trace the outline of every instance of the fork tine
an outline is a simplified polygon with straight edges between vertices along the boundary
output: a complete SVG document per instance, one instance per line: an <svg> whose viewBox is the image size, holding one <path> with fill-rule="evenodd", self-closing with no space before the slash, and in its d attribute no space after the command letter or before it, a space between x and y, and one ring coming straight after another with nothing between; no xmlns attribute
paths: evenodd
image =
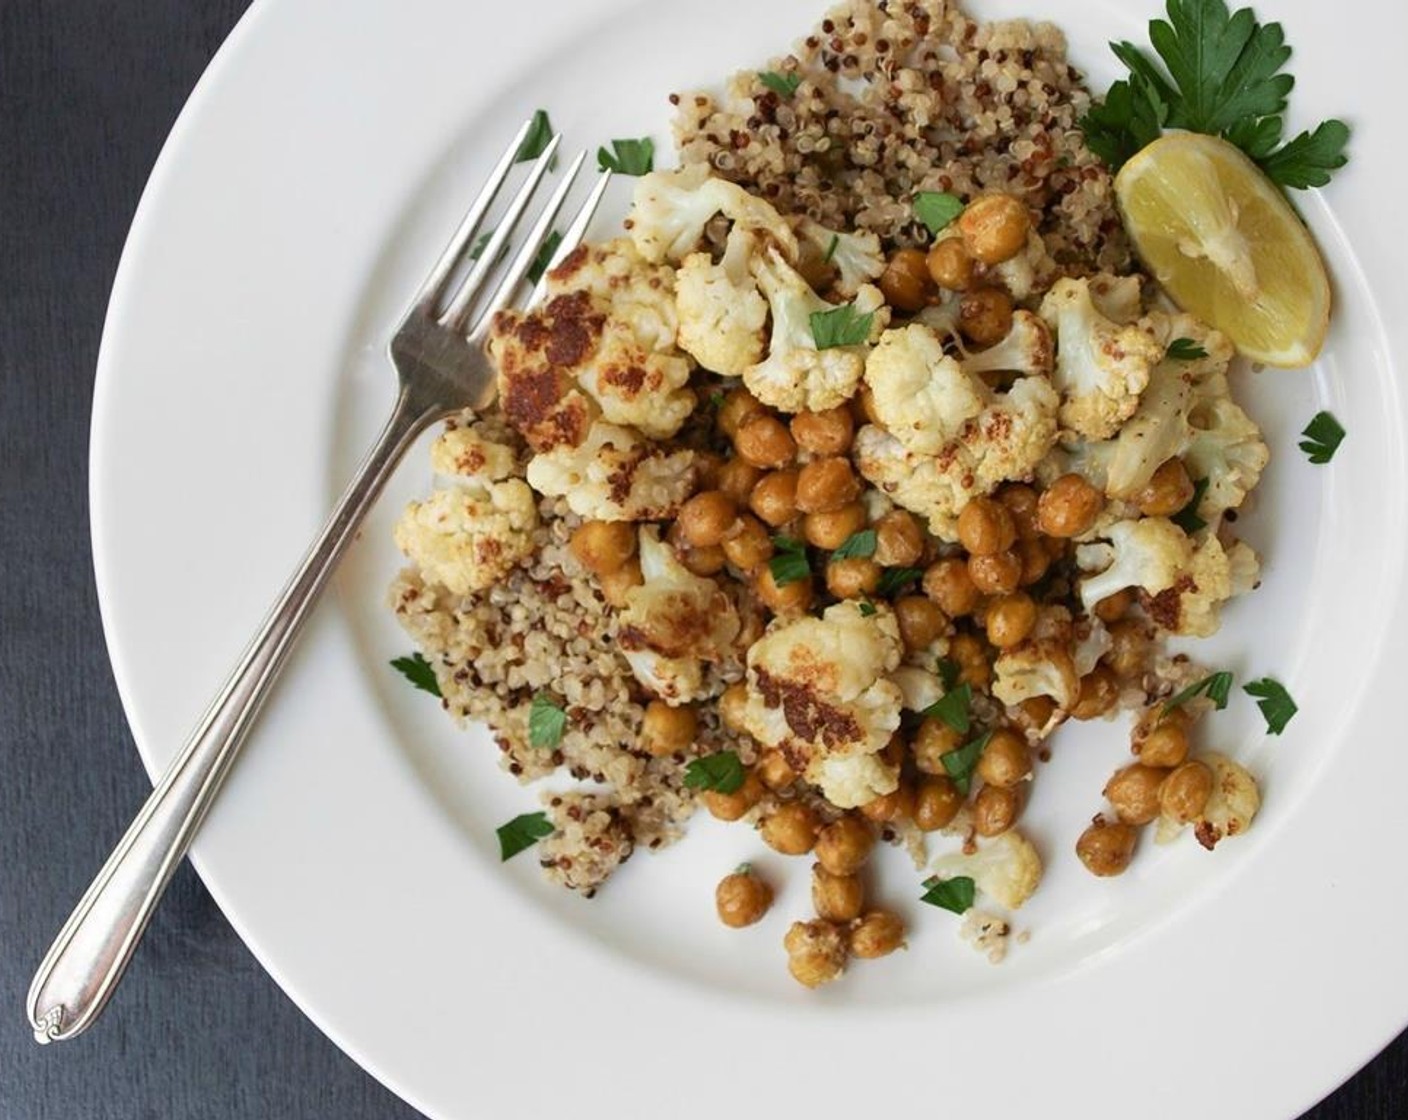
<svg viewBox="0 0 1408 1120"><path fill-rule="evenodd" d="M552 226L562 208L587 156L584 150L578 154L568 168L565 175L512 261L503 279L480 313L478 323L470 335L471 341L479 340L487 333L494 315L511 301L519 285L532 267L551 233ZM555 247L553 257L558 254Z"/></svg>
<svg viewBox="0 0 1408 1120"><path fill-rule="evenodd" d="M535 162L529 175L510 204L507 212L463 283L439 319L440 324L456 331L462 331L470 307L479 294L489 273L496 265L510 238L542 180L551 168L562 139L560 134L555 134Z"/></svg>
<svg viewBox="0 0 1408 1120"><path fill-rule="evenodd" d="M468 210L446 248L415 296L415 306L432 309L442 296L444 287L478 230L514 164L533 123L529 118L521 127L498 161L483 188Z"/></svg>
<svg viewBox="0 0 1408 1120"><path fill-rule="evenodd" d="M581 243L612 179L613 173L610 169L604 169L595 185L565 233L529 298L527 306L531 307L541 302L546 293L547 276L555 268Z"/></svg>

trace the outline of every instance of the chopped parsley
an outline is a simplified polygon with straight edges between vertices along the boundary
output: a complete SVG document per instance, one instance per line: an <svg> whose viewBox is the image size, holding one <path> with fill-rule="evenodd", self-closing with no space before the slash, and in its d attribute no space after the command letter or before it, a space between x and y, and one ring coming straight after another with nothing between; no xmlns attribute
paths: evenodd
<svg viewBox="0 0 1408 1120"><path fill-rule="evenodd" d="M1171 359L1185 361L1202 359L1208 357L1207 350L1192 339L1185 337L1181 337L1174 340L1168 345L1165 356Z"/></svg>
<svg viewBox="0 0 1408 1120"><path fill-rule="evenodd" d="M919 569L906 567L885 569L882 573L877 586L877 594L883 597L891 596L921 577L923 573Z"/></svg>
<svg viewBox="0 0 1408 1120"><path fill-rule="evenodd" d="M769 567L774 583L779 587L810 577L811 571L805 544L794 538L782 536L772 538L776 553L769 559Z"/></svg>
<svg viewBox="0 0 1408 1120"><path fill-rule="evenodd" d="M1204 529L1208 524L1197 512L1209 485L1207 477L1194 481L1193 494L1188 503L1170 519L1189 536Z"/></svg>
<svg viewBox="0 0 1408 1120"><path fill-rule="evenodd" d="M541 692L534 696L530 709L529 722L529 740L531 746L541 749L556 749L559 745L566 727L567 713L546 693Z"/></svg>
<svg viewBox="0 0 1408 1120"><path fill-rule="evenodd" d="M971 726L971 713L972 691L971 685L966 682L947 691L945 695L922 711L921 715L925 717L936 717L954 730L966 734Z"/></svg>
<svg viewBox="0 0 1408 1120"><path fill-rule="evenodd" d="M621 174L640 177L653 171L654 144L652 139L647 137L638 139L613 139L611 152L604 147L598 149L598 164L601 171L609 170Z"/></svg>
<svg viewBox="0 0 1408 1120"><path fill-rule="evenodd" d="M793 72L785 73L773 71L758 72L758 79L765 87L785 99L791 98L795 93L802 80L802 75Z"/></svg>
<svg viewBox="0 0 1408 1120"><path fill-rule="evenodd" d="M1268 733L1272 735L1280 735L1286 726L1298 711L1298 707L1284 686L1272 678L1265 677L1242 686L1245 693L1256 699L1259 708L1266 722Z"/></svg>
<svg viewBox="0 0 1408 1120"><path fill-rule="evenodd" d="M974 881L971 877L961 876L943 880L934 875L923 882L926 891L921 897L922 902L947 910L955 914L962 915L974 905L976 891Z"/></svg>
<svg viewBox="0 0 1408 1120"><path fill-rule="evenodd" d="M536 284L541 279L548 269L555 254L563 239L562 233L555 230L548 234L528 270L527 275L530 282Z"/></svg>
<svg viewBox="0 0 1408 1120"><path fill-rule="evenodd" d="M835 255L840 243L840 234L833 234L823 259L823 263L830 263Z"/></svg>
<svg viewBox="0 0 1408 1120"><path fill-rule="evenodd" d="M541 156L552 139L553 131L549 116L545 109L537 109L532 117L528 131L518 150L515 158L515 162L526 162L534 160Z"/></svg>
<svg viewBox="0 0 1408 1120"><path fill-rule="evenodd" d="M1322 465L1331 460L1346 435L1346 431L1333 415L1326 411L1320 411L1313 418L1301 434L1306 438L1297 445L1308 457L1311 464Z"/></svg>
<svg viewBox="0 0 1408 1120"><path fill-rule="evenodd" d="M873 616L877 613L874 603L867 599L861 601L859 605L860 614L864 617L869 617Z"/></svg>
<svg viewBox="0 0 1408 1120"><path fill-rule="evenodd" d="M1213 702L1217 710L1221 711L1226 708L1233 682L1233 674L1226 671L1219 671L1208 676L1182 690L1165 702L1161 713L1165 716L1188 701L1199 695L1204 695Z"/></svg>
<svg viewBox="0 0 1408 1120"><path fill-rule="evenodd" d="M556 830L543 811L519 815L496 829L501 851L501 861L505 861L534 845L538 841L552 834Z"/></svg>
<svg viewBox="0 0 1408 1120"><path fill-rule="evenodd" d="M859 313L854 304L847 304L822 312L813 312L810 316L810 327L818 350L863 344L869 339L875 312Z"/></svg>
<svg viewBox="0 0 1408 1120"><path fill-rule="evenodd" d="M390 662L391 666L404 676L414 687L438 697L442 696L434 670L421 653L417 652L409 656L395 659Z"/></svg>
<svg viewBox="0 0 1408 1120"><path fill-rule="evenodd" d="M728 750L696 759L688 763L683 783L687 788L713 791L725 794L736 792L744 783L744 768L736 752Z"/></svg>
<svg viewBox="0 0 1408 1120"><path fill-rule="evenodd" d="M937 235L962 213L965 204L957 196L947 192L921 191L914 196L913 208L916 219L925 225L933 235Z"/></svg>
<svg viewBox="0 0 1408 1120"><path fill-rule="evenodd" d="M981 736L954 750L941 755L941 761L946 771L962 794L967 795L971 786L971 776L993 733L989 731Z"/></svg>
<svg viewBox="0 0 1408 1120"><path fill-rule="evenodd" d="M938 674L946 692L953 690L959 681L962 670L958 662L950 658L941 658L937 664Z"/></svg>
<svg viewBox="0 0 1408 1120"><path fill-rule="evenodd" d="M832 559L869 558L874 555L877 544L877 532L873 529L867 529L852 534L832 554Z"/></svg>

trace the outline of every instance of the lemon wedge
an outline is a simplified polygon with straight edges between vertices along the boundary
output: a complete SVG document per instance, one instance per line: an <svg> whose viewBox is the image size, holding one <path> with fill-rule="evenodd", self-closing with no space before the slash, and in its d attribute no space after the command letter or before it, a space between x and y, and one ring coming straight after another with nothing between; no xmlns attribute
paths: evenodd
<svg viewBox="0 0 1408 1120"><path fill-rule="evenodd" d="M1220 138L1183 132L1168 134L1145 147L1124 165L1115 180L1116 197L1134 248L1177 305L1223 331L1252 360L1276 367L1303 367L1319 353L1327 332L1331 298L1325 265L1307 229L1278 189L1242 151Z"/></svg>

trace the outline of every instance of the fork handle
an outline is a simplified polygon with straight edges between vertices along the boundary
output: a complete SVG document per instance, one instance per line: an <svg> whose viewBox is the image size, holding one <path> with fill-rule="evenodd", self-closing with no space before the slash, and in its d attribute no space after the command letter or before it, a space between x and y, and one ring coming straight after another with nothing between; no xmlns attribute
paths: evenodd
<svg viewBox="0 0 1408 1120"><path fill-rule="evenodd" d="M69 917L42 962L28 992L26 1008L36 1040L41 1043L72 1038L88 1027L102 1011L121 977L173 873L218 790L306 618L375 499L415 438L445 412L402 389L389 420L308 552L219 693Z"/></svg>

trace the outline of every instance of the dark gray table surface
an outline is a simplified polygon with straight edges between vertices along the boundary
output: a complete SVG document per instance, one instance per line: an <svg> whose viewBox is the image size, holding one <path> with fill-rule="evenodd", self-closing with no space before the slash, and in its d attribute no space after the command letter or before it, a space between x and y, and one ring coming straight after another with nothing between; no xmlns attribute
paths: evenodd
<svg viewBox="0 0 1408 1120"><path fill-rule="evenodd" d="M72 1042L40 1049L22 1022L22 995L45 946L149 788L126 726L108 666L92 580L86 507L88 419L96 354L111 280L139 193L176 114L208 61L246 6L244 0L157 0L119 5L108 0L0 0L0 570L0 956L0 1116L5 1120L64 1118L209 1118L213 1120L397 1120L418 1115L358 1069L309 1023L250 957L188 866L179 873L110 1009L91 1032ZM1307 1117L1313 1120L1398 1120L1408 1114L1408 1033ZM1286 1062L1314 1061L1314 1055L1286 1054Z"/></svg>

